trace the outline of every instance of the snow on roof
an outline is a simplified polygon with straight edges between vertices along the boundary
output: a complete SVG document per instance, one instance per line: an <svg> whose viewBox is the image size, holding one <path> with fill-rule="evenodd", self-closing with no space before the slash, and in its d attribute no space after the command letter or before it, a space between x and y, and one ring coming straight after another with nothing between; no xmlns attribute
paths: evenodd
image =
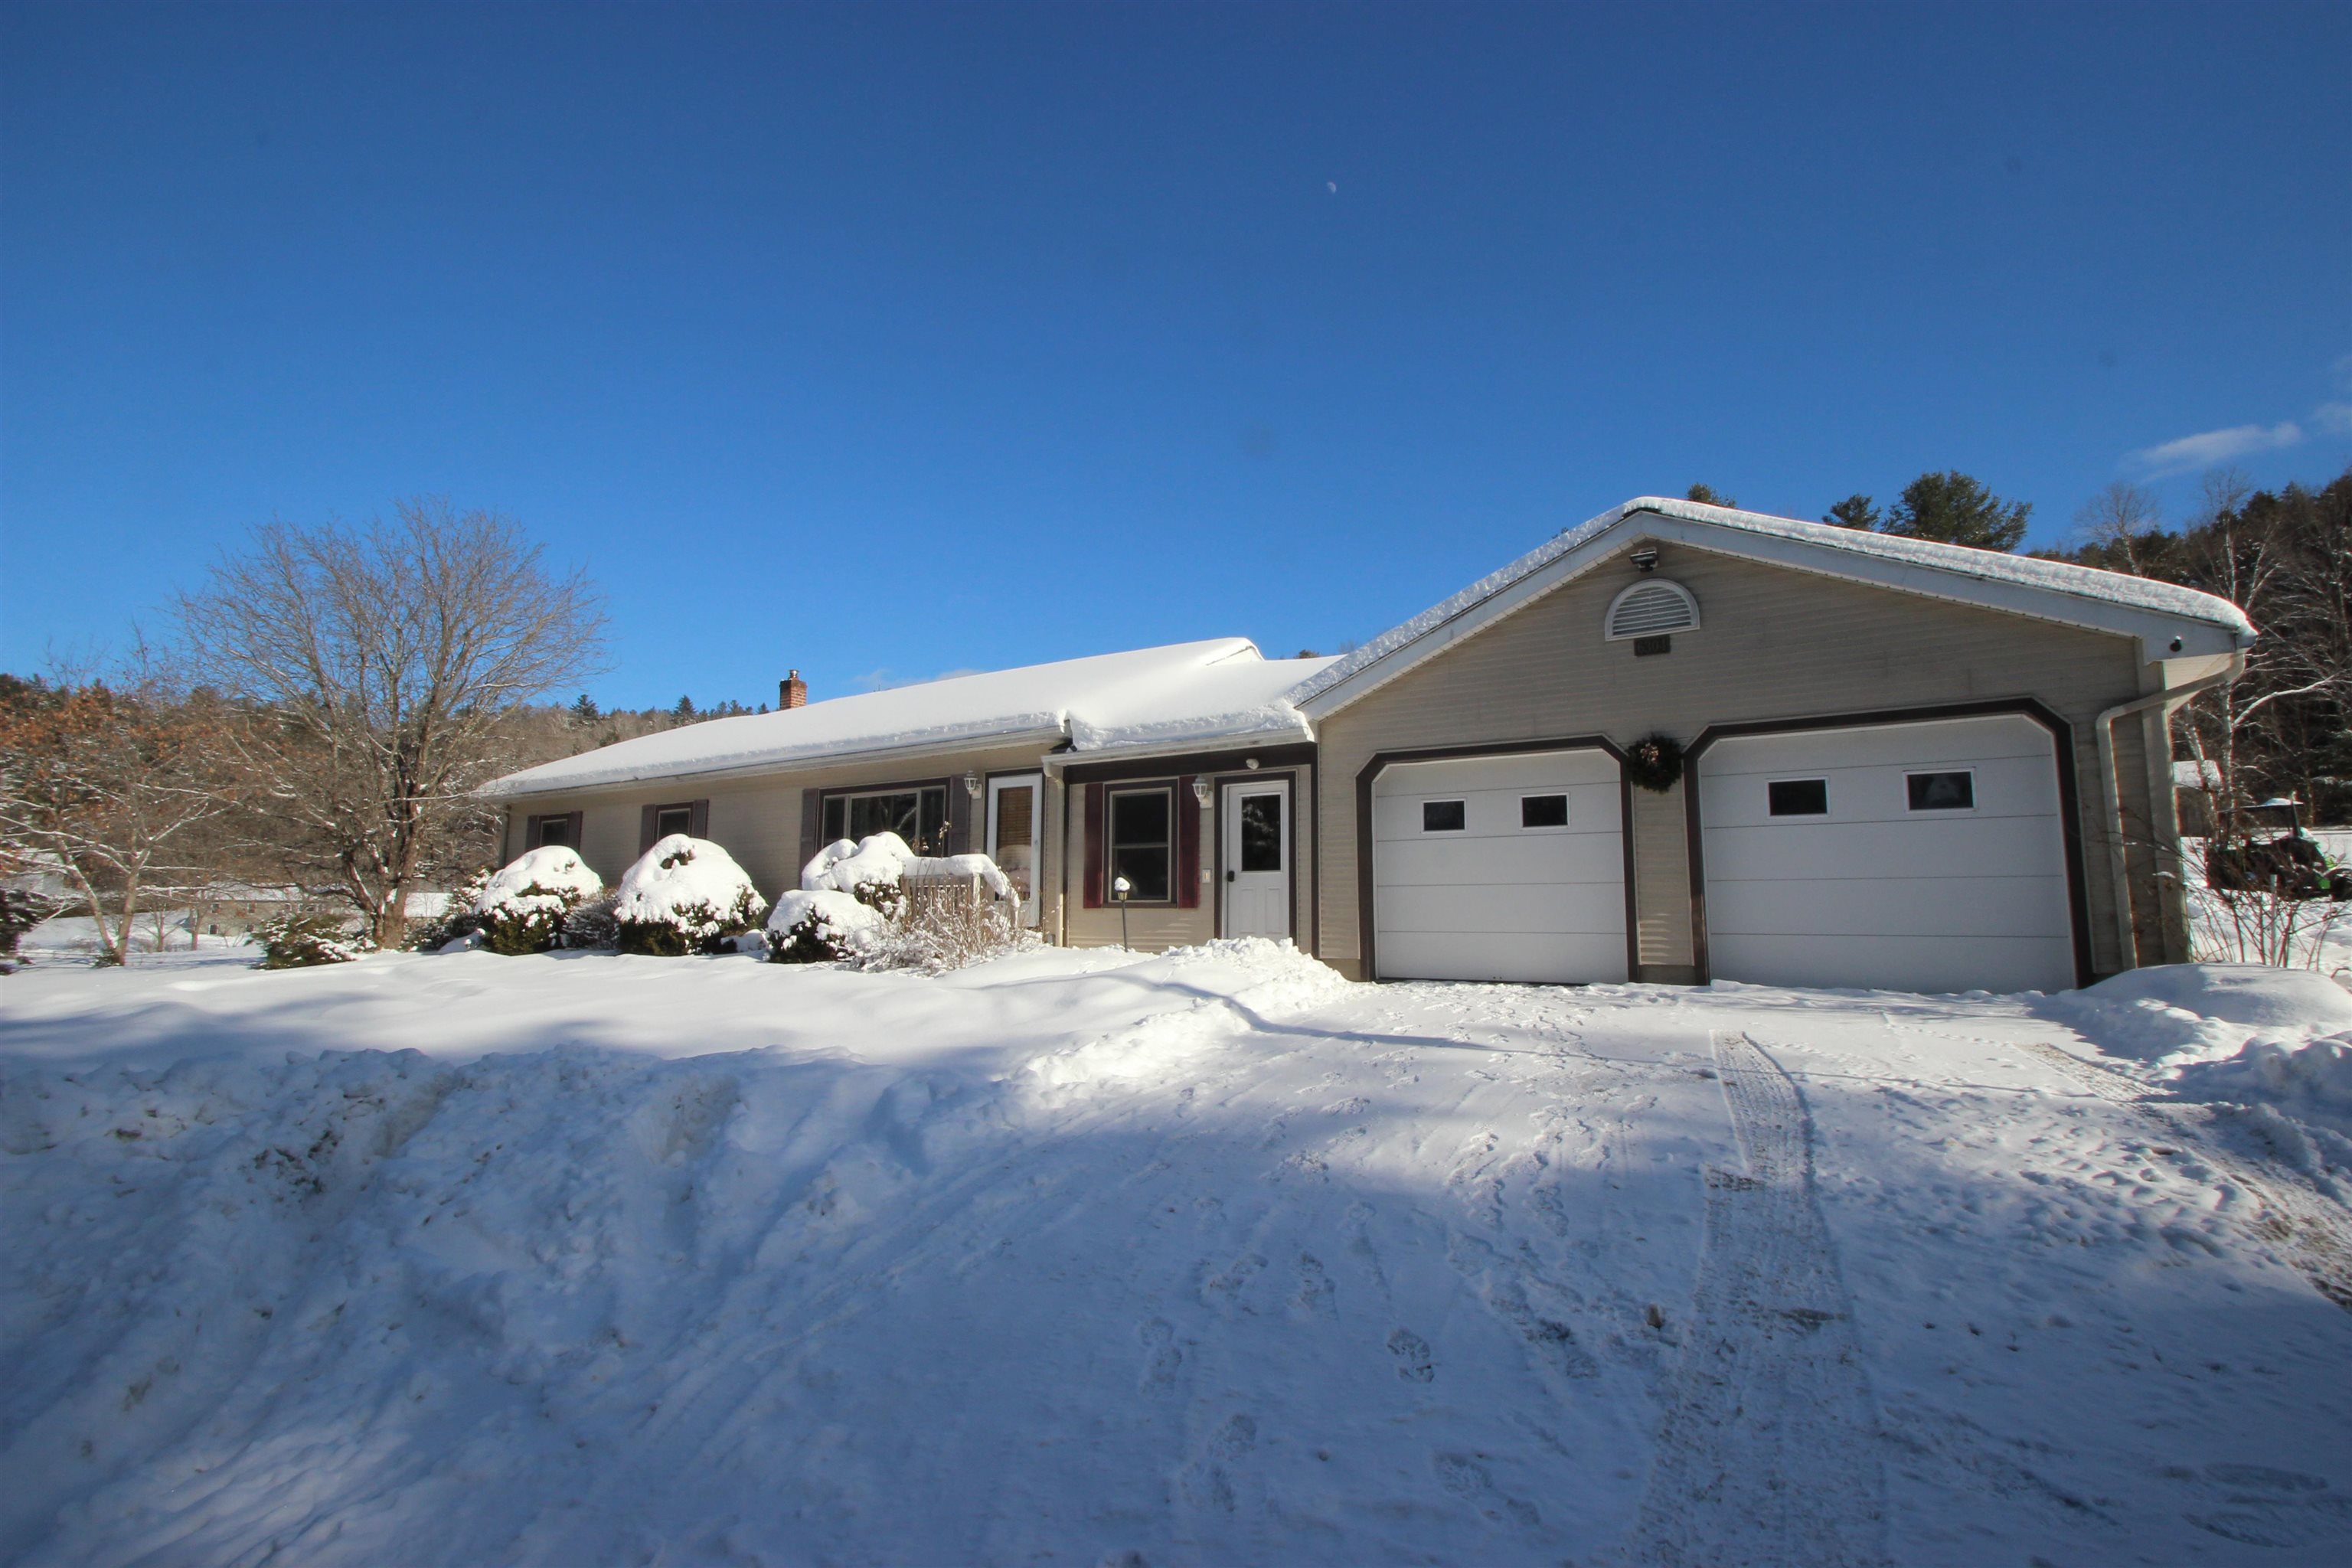
<svg viewBox="0 0 2352 1568"><path fill-rule="evenodd" d="M1287 695L1292 702L1305 702L1497 595L1639 512L1650 512L1738 532L1783 539L1993 583L2008 584L2216 625L2251 641L2254 629L2241 608L2228 600L2175 584L2077 565L1660 497L1637 497L1577 525L1424 612L1377 637L1307 680Z"/></svg>
<svg viewBox="0 0 2352 1568"><path fill-rule="evenodd" d="M1146 743L1152 740L1261 733L1287 728L1305 737L1304 721L1277 703L1278 694L1328 661L1265 660L1252 641L1228 637L1133 650L948 679L826 700L764 714L710 721L618 743L508 775L487 786L492 795L520 795L665 777L764 768L885 752L943 748L1029 736L1070 735L1083 750Z"/></svg>
<svg viewBox="0 0 2352 1568"><path fill-rule="evenodd" d="M1170 747L1186 742L1263 738L1304 741L1313 738L1309 722L1286 697L1291 689L1339 660L1335 657L1233 662L1198 670L1180 683L1145 692L1130 688L1107 692L1072 710L1069 732L1077 752Z"/></svg>

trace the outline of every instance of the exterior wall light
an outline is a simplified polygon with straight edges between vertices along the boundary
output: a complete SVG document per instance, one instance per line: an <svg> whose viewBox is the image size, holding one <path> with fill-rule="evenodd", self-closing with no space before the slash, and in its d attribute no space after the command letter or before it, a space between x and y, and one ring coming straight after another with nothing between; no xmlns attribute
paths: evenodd
<svg viewBox="0 0 2352 1568"><path fill-rule="evenodd" d="M968 771L963 779L963 784L969 796L975 800L979 798L982 790L982 781L976 771Z"/></svg>
<svg viewBox="0 0 2352 1568"><path fill-rule="evenodd" d="M1196 775L1192 781L1191 787L1197 802L1202 809L1212 808L1212 786L1207 777Z"/></svg>

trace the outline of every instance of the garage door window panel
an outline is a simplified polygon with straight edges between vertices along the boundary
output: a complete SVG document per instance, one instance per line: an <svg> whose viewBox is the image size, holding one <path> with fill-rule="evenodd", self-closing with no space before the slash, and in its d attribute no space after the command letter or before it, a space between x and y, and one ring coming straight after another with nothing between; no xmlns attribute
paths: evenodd
<svg viewBox="0 0 2352 1568"><path fill-rule="evenodd" d="M1127 903L1163 903L1171 901L1174 816L1173 792L1165 786L1137 789L1115 789L1109 793L1107 810L1108 874L1112 892L1122 877L1130 884Z"/></svg>
<svg viewBox="0 0 2352 1568"><path fill-rule="evenodd" d="M1566 793L1523 795L1520 800L1520 826L1525 829L1564 829L1570 826L1569 798Z"/></svg>
<svg viewBox="0 0 2352 1568"><path fill-rule="evenodd" d="M1424 801L1422 805L1422 829L1428 833L1456 833L1466 831L1466 805L1464 800Z"/></svg>
<svg viewBox="0 0 2352 1568"><path fill-rule="evenodd" d="M1774 817L1817 816L1826 816L1828 811L1827 780L1823 778L1770 781L1767 790L1768 815Z"/></svg>
<svg viewBox="0 0 2352 1568"><path fill-rule="evenodd" d="M1907 808L1913 812L1973 811L1976 807L1973 771L1957 771L1906 773Z"/></svg>

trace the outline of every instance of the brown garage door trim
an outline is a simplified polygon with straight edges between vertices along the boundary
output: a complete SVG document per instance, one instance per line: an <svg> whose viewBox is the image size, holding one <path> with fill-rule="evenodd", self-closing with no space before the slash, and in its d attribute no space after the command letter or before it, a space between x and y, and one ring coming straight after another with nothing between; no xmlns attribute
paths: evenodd
<svg viewBox="0 0 2352 1568"><path fill-rule="evenodd" d="M1377 777L1390 766L1411 763L1588 750L1606 752L1618 764L1628 978L1638 974L1638 925L1635 903L1631 786L1624 773L1624 751L1604 736L1582 735L1535 741L1395 750L1375 752L1356 776L1360 959L1366 980L1380 981L1376 947L1375 897L1371 817L1371 791Z"/></svg>
<svg viewBox="0 0 2352 1568"><path fill-rule="evenodd" d="M2033 721L2050 733L2059 791L2076 984L2092 984L2089 916L2072 725L2036 699L2021 698L1706 726L1685 750L1684 780L1695 965L1700 984L1711 981L1698 769L1703 754L1718 740L1763 734L1861 728L1986 716L2016 715Z"/></svg>

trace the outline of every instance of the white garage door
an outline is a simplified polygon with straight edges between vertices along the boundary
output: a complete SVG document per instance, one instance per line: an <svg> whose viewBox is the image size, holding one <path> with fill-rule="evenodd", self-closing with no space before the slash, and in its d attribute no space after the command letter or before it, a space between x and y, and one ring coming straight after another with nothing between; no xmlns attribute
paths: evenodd
<svg viewBox="0 0 2352 1568"><path fill-rule="evenodd" d="M1380 977L1574 983L1627 979L1622 813L1618 763L1607 752L1587 750L1392 764L1375 779L1371 792L1375 962Z"/></svg>
<svg viewBox="0 0 2352 1568"><path fill-rule="evenodd" d="M2060 989L2076 983L2063 837L2052 733L2025 717L2001 716L1724 739L1707 748L1698 764L1709 968L1713 977L1754 983L1927 991Z"/></svg>

